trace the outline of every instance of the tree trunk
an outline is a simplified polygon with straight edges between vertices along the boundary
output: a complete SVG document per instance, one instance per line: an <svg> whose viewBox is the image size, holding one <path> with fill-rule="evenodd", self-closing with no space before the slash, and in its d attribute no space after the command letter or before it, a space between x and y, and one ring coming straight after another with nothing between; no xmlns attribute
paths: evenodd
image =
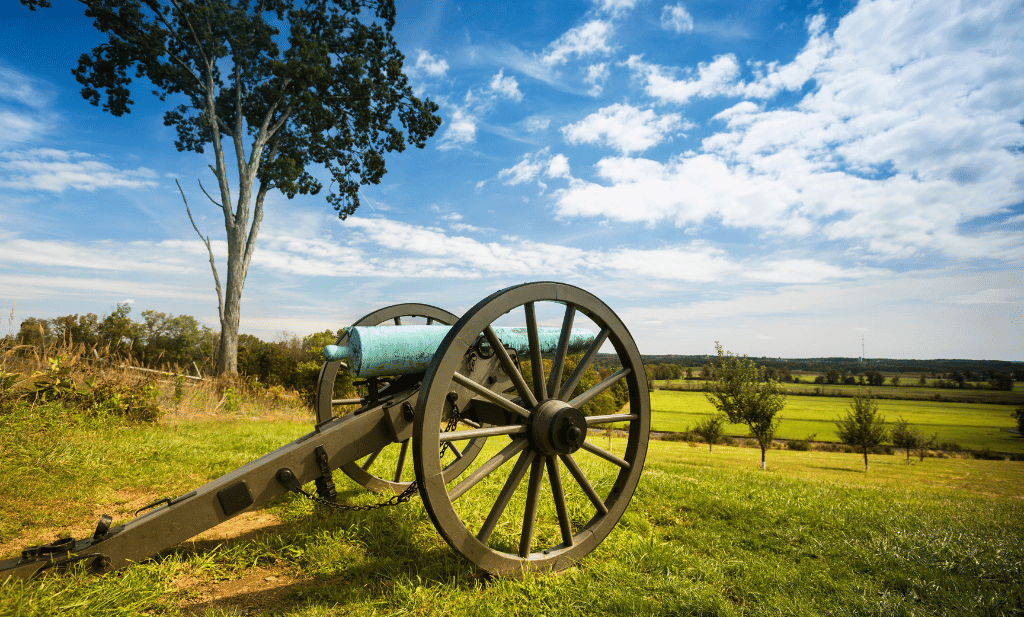
<svg viewBox="0 0 1024 617"><path fill-rule="evenodd" d="M866 446L863 451L864 457L865 468L865 472L869 471L868 470L868 451Z"/></svg>
<svg viewBox="0 0 1024 617"><path fill-rule="evenodd" d="M241 249L245 240L244 236L240 238L229 238L228 244L229 248L225 294L223 312L221 319L221 331L217 369L217 374L232 377L237 375L238 336L240 317L241 296L245 278L242 261L243 254Z"/></svg>
<svg viewBox="0 0 1024 617"><path fill-rule="evenodd" d="M766 471L765 453L766 449L764 444L762 442L761 447L761 469L762 471Z"/></svg>

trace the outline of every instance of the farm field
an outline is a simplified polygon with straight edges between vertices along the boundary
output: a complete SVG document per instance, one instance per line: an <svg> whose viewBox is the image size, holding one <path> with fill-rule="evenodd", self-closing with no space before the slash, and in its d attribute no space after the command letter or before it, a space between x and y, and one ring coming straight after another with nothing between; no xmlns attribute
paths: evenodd
<svg viewBox="0 0 1024 617"><path fill-rule="evenodd" d="M903 416L911 425L917 426L925 437L937 433L939 442L953 442L964 448L1014 453L1024 452L1024 439L1008 431L1016 425L1011 415L1013 407L1006 405L942 402L922 400L899 400L879 399L878 403L880 411L890 423ZM776 437L783 439L804 439L813 434L818 441L837 441L834 420L846 414L851 399L843 397L791 396L787 400ZM655 390L651 395L653 430L676 432L686 430L715 410L702 393L665 390ZM726 434L744 437L747 433L746 427L739 425L726 425Z"/></svg>
<svg viewBox="0 0 1024 617"><path fill-rule="evenodd" d="M872 456L872 472L864 474L858 455L818 452L771 451L766 472L758 471L758 453L750 449L652 441L641 482L632 504L608 539L578 565L558 575L534 575L521 579L485 579L444 545L418 499L397 508L363 512L327 512L292 494L279 499L262 511L244 514L152 560L101 577L72 573L34 581L0 580L0 615L321 615L724 615L1009 615L1024 612L1024 592L1017 583L1024 575L1024 462L930 458L907 465L900 456ZM0 479L4 520L2 556L7 557L27 543L52 540L57 533L88 534L98 511L122 518L152 499L185 491L311 429L309 422L230 417L156 425L85 424L44 409L30 417L3 418L20 435L0 434L0 462L9 474ZM336 473L342 500L363 505L381 500ZM490 452L502 446L500 440L489 440Z"/></svg>

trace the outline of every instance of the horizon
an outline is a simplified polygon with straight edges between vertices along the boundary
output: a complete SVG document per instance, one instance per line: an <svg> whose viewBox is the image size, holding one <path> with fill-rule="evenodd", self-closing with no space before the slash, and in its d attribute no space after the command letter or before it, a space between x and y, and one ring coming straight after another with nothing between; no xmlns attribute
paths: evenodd
<svg viewBox="0 0 1024 617"><path fill-rule="evenodd" d="M342 222L321 195L289 199L272 190L242 298L240 331L268 341L285 333L335 331L375 309L402 302L423 302L461 315L489 293L523 281L556 280L588 289L617 312L645 355L669 355L671 350L724 348L753 357L859 357L862 335L879 358L1024 361L1024 76L1024 14L1016 0L941 1L812 0L804 4L645 0L601 0L515 5L400 2L394 34L416 95L438 102L444 123L426 147L389 155L383 182L361 188L362 207ZM218 331L217 302L205 247L190 224L174 181L180 180L200 230L210 237L222 277L226 253L222 217L204 198L196 181L209 179L210 154L178 153L161 117L178 99L159 103L144 80L132 82L133 112L119 119L84 101L71 71L80 56L105 40L74 2L55 0L50 10L6 6L0 30L0 158L0 309L15 308L21 319L110 312L120 303L194 318Z"/></svg>

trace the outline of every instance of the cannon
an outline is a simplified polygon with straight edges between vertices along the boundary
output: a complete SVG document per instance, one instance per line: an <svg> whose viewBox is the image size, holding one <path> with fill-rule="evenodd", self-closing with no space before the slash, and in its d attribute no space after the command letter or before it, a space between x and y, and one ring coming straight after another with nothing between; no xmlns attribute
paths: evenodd
<svg viewBox="0 0 1024 617"><path fill-rule="evenodd" d="M635 343L622 321L599 298L579 288L562 283L538 282L517 285L489 295L460 317L424 304L400 304L373 312L346 329L335 345L326 346L318 383L315 426L311 432L191 492L151 504L133 519L117 526L104 514L91 538L68 538L24 549L19 557L0 562L0 576L30 577L79 564L98 573L121 568L165 550L241 513L258 508L292 490L328 507L338 507L333 472L339 470L366 489L392 495L391 503L407 501L417 491L433 524L452 550L491 575L520 575L528 571L563 570L592 552L614 528L630 502L643 470L650 429L650 404L645 372ZM610 413L584 414L583 406L611 388L628 391L628 406ZM580 383L601 349L610 349L621 367L597 383ZM335 398L336 382L344 362L365 385L367 394L357 399ZM625 436L625 444L615 452L597 445L594 434L612 426ZM302 488L313 482L317 496Z"/></svg>

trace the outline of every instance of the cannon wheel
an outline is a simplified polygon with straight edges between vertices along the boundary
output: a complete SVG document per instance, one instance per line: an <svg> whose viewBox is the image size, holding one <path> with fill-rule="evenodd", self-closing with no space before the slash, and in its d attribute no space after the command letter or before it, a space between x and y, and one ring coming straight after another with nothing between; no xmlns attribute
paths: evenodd
<svg viewBox="0 0 1024 617"><path fill-rule="evenodd" d="M645 371L636 345L623 323L605 304L584 290L560 283L528 283L497 292L477 304L458 321L441 344L428 369L418 397L414 434L414 457L417 479L425 507L441 535L455 551L492 575L520 575L529 570L562 570L586 556L605 538L624 513L638 483L646 455L650 426L650 404ZM468 351L479 347L482 340L487 340L516 386L499 401L492 394L489 400L504 410L507 421L488 428L447 430L445 397L458 385L488 399L487 387L464 377ZM530 346L532 390L490 329L492 322L512 311L512 317L521 316L531 340L537 341L537 306L550 301L565 305L560 338L550 370L545 376L539 345ZM478 435L507 435L508 444L484 463L471 465L458 480L445 473L438 449L443 442L466 440ZM568 335L577 314L587 316L601 331L563 385ZM623 368L577 396L571 396L584 372L605 342L610 342ZM577 408L622 380L628 385L629 407L625 413L586 417ZM627 442L624 450L613 454L587 440L587 427L607 428L610 423L625 427Z"/></svg>
<svg viewBox="0 0 1024 617"><path fill-rule="evenodd" d="M385 449L373 453L363 460L347 463L340 468L350 478L367 489L377 492L392 491L398 495L410 486L411 480L403 481L402 476L412 477L406 464L409 439L386 447L398 450L397 461L386 473L378 466L370 472L371 465ZM451 325L457 320L456 316L440 308L425 304L405 303L379 309L357 320L352 326L372 326L390 323L401 327L404 318L420 317L426 319L428 324ZM335 379L342 364L341 360L324 363L319 374L317 404L317 422L321 423L331 419L334 415L333 409L337 402L333 399ZM450 467L449 473L456 476L469 464L483 446L485 439L476 439ZM348 345L348 336L346 332L337 339L337 345ZM381 391L382 395L387 393L386 387Z"/></svg>

